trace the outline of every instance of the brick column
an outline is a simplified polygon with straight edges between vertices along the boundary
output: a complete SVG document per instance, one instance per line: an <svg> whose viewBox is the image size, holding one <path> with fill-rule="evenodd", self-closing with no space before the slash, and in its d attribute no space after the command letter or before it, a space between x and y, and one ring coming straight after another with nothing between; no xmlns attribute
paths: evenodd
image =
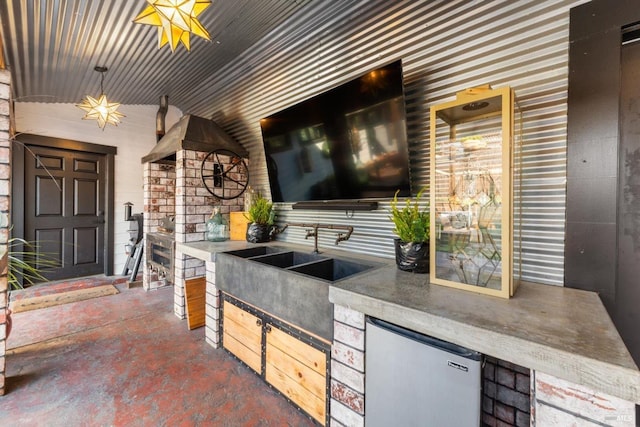
<svg viewBox="0 0 640 427"><path fill-rule="evenodd" d="M334 338L331 357L331 399L330 404L331 426L355 427L364 426L365 358L365 318L364 314L339 305L334 305Z"/></svg>
<svg viewBox="0 0 640 427"><path fill-rule="evenodd" d="M11 130L10 121L11 114L10 97L10 92L11 76L9 70L0 70L0 254L6 253L7 248L9 229L10 187L11 157L10 134ZM8 308L8 289L6 272L6 268L2 267L0 273L0 395L4 395L5 389L5 358L7 331L7 324L6 315Z"/></svg>
<svg viewBox="0 0 640 427"><path fill-rule="evenodd" d="M175 214L175 242L183 243L204 240L204 233L206 229L206 221L211 213L215 200L202 185L200 177L200 165L206 153L189 150L181 150L176 153ZM185 280L196 277L202 277L206 275L206 269L204 261L186 255L176 250L174 264L174 314L181 319L186 319L186 311L184 295Z"/></svg>
<svg viewBox="0 0 640 427"><path fill-rule="evenodd" d="M205 341L215 348L220 348L221 338L220 322L221 312L221 305L222 305L220 292L215 283L215 262L206 262L206 308L205 331Z"/></svg>

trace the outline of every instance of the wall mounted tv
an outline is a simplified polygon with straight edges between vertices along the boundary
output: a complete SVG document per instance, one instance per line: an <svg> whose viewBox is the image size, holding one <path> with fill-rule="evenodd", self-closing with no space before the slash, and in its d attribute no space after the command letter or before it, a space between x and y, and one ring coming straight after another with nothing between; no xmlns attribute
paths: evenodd
<svg viewBox="0 0 640 427"><path fill-rule="evenodd" d="M362 76L261 120L261 126L272 198L276 202L341 201L352 201L364 199L391 198L399 188L402 196L410 194L409 167L401 61L397 61L386 66L373 70Z"/></svg>

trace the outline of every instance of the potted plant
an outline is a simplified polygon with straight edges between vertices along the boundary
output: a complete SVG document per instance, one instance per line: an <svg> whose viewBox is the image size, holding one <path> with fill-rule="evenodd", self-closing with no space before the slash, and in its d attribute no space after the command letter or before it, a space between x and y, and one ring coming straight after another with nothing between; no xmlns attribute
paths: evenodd
<svg viewBox="0 0 640 427"><path fill-rule="evenodd" d="M268 200L258 193L253 198L249 207L246 217L249 221L247 228L246 239L248 242L255 243L260 243L270 241L270 234L274 219L273 204Z"/></svg>
<svg viewBox="0 0 640 427"><path fill-rule="evenodd" d="M419 273L429 273L429 248L430 226L430 214L428 204L421 207L421 198L426 188L422 188L418 193L414 199L407 198L402 206L398 199L398 191L391 202L390 218L393 222L395 226L393 232L399 237L394 240L397 269Z"/></svg>

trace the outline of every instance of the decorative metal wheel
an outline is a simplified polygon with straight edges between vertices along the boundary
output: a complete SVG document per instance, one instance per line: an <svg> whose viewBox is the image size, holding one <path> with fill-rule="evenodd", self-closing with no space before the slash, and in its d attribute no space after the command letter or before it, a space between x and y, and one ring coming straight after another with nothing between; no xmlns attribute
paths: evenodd
<svg viewBox="0 0 640 427"><path fill-rule="evenodd" d="M249 179L249 171L246 163L242 157L233 151L225 149L217 149L208 153L203 160L201 164L201 179L207 191L217 198L227 200L236 198L243 194L248 185Z"/></svg>

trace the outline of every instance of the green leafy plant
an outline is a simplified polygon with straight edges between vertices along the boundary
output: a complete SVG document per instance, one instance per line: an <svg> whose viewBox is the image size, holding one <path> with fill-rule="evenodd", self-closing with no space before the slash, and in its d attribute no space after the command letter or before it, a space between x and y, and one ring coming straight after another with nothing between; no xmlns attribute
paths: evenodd
<svg viewBox="0 0 640 427"><path fill-rule="evenodd" d="M262 225L273 225L273 205L268 199L264 198L261 194L257 194L253 199L250 206L249 205L248 215L245 215L250 222Z"/></svg>
<svg viewBox="0 0 640 427"><path fill-rule="evenodd" d="M393 232L404 242L412 242L416 243L429 241L430 233L430 215L428 203L421 208L421 199L426 187L419 191L414 199L407 198L403 206L399 201L398 196L399 189L395 194L391 203L390 218L393 222L395 226Z"/></svg>
<svg viewBox="0 0 640 427"><path fill-rule="evenodd" d="M43 270L59 267L60 265L59 261L52 256L38 251L36 245L21 238L12 237L8 242L8 268L7 279L11 290L21 289L43 281L47 281L43 274Z"/></svg>

